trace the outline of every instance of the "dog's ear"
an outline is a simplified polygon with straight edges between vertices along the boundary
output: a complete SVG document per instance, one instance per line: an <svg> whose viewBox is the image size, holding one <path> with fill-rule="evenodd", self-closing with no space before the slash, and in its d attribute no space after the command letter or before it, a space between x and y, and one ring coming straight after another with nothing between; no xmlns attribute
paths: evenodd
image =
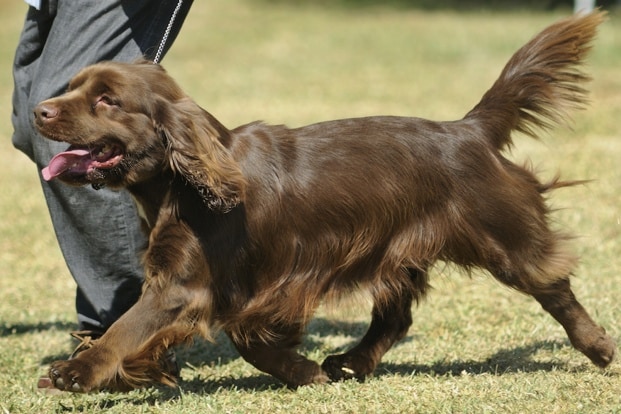
<svg viewBox="0 0 621 414"><path fill-rule="evenodd" d="M187 183L196 190L207 207L217 212L227 212L243 201L243 197L246 183L238 164L234 161L230 153L223 143L230 139L230 132L210 114L201 108L189 98L185 98L176 102L160 101L154 115L156 126L166 140L168 160L173 171L183 177Z"/></svg>

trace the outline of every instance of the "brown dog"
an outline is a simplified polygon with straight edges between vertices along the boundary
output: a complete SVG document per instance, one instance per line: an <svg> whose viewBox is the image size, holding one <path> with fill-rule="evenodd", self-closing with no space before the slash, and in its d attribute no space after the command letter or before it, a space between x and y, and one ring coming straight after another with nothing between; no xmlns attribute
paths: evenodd
<svg viewBox="0 0 621 414"><path fill-rule="evenodd" d="M585 91L579 85L589 78L578 69L604 16L598 12L570 18L552 25L515 53L494 85L461 121L436 122L415 118L383 116L325 122L295 129L255 122L230 131L188 97L160 66L145 62L130 64L107 62L84 68L71 82L67 94L40 103L35 110L35 123L43 136L70 144L70 149L54 157L43 173L47 181L56 177L70 184L126 188L134 196L150 238L144 257L146 279L141 299L92 347L71 360L52 363L50 376L57 389L85 392L102 387L126 389L155 381L173 383L158 362L167 348L188 341L195 333L210 338L215 329L224 329L247 362L293 386L370 375L388 349L406 334L411 322L411 305L425 295L429 287L427 269L439 260L488 271L502 283L534 297L565 329L573 345L601 368L612 362L616 348L612 339L590 317L571 292L569 278L577 260L564 245L567 237L550 230L544 194L554 188L571 184L555 180L542 184L531 171L507 160L500 151L511 143L512 130L530 134L564 120L566 110L585 103ZM372 323L362 342L344 354L329 356L321 366L294 351L320 300L337 298L356 289L367 289L373 300Z"/></svg>

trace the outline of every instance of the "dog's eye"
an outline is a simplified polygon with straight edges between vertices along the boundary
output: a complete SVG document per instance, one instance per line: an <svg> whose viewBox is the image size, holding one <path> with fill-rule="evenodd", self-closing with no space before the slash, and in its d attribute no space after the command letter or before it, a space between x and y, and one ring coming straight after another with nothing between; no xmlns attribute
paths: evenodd
<svg viewBox="0 0 621 414"><path fill-rule="evenodd" d="M99 107L101 109L106 108L116 108L120 107L119 101L107 95L104 94L97 97L91 106L91 110L94 114Z"/></svg>
<svg viewBox="0 0 621 414"><path fill-rule="evenodd" d="M119 106L118 102L109 96L107 95L102 95L97 98L97 99L94 105L95 106L101 105L110 106Z"/></svg>

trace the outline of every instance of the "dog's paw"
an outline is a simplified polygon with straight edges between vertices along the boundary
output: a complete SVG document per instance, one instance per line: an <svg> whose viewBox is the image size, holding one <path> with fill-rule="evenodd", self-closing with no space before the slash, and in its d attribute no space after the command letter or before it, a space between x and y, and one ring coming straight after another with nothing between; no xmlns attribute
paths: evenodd
<svg viewBox="0 0 621 414"><path fill-rule="evenodd" d="M80 360L74 359L75 360L61 361L54 362L49 369L49 377L53 386L59 390L80 393L85 393L97 389L94 383L91 367Z"/></svg>
<svg viewBox="0 0 621 414"><path fill-rule="evenodd" d="M614 340L607 334L603 328L599 328L600 331L599 335L594 335L587 341L583 341L584 343L580 344L578 348L596 365L601 368L604 368L608 366L614 361L616 353L617 346Z"/></svg>
<svg viewBox="0 0 621 414"><path fill-rule="evenodd" d="M370 374L371 374L375 367L367 358L346 354L328 356L322 364L322 368L328 375L331 381L342 381L351 379L355 379L362 382Z"/></svg>

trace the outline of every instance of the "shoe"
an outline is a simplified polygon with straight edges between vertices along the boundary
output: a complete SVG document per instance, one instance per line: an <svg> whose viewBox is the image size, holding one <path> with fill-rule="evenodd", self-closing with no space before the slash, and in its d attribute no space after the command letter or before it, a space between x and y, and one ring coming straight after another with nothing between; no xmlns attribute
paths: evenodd
<svg viewBox="0 0 621 414"><path fill-rule="evenodd" d="M37 380L36 391L46 395L59 395L63 393L63 391L58 389L53 386L51 379L47 376L42 376Z"/></svg>

